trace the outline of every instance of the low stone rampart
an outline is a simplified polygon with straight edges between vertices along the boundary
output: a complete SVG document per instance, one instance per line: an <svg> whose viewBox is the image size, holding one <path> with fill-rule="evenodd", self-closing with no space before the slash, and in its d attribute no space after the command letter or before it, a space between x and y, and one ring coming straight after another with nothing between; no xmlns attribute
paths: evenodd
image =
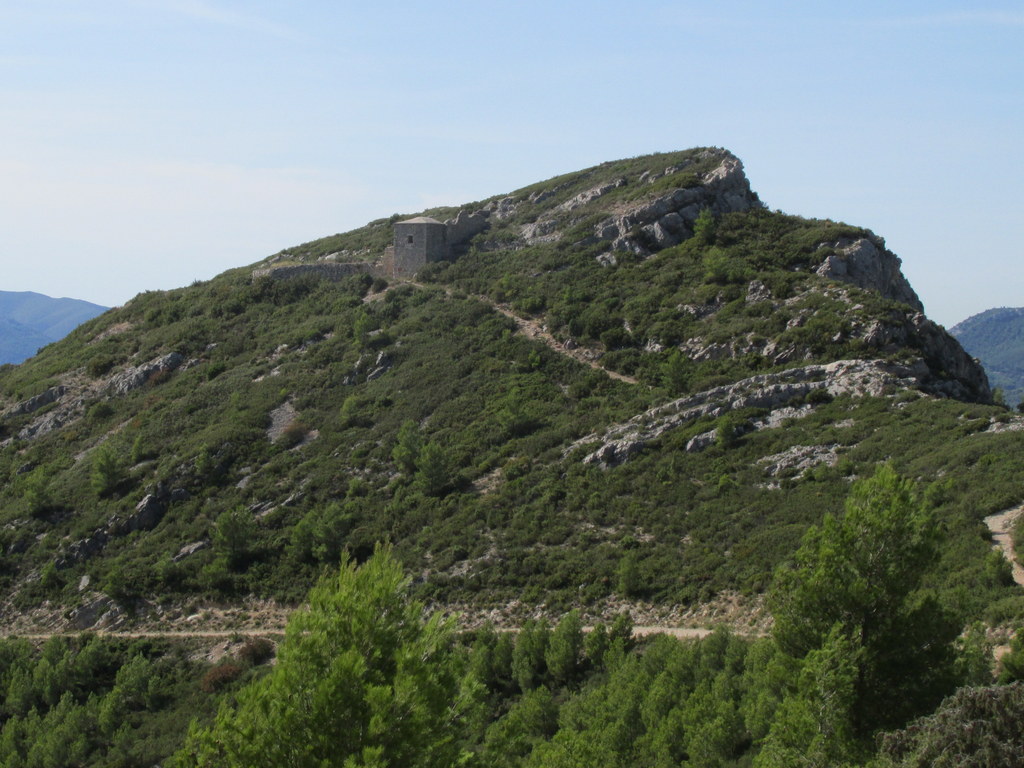
<svg viewBox="0 0 1024 768"><path fill-rule="evenodd" d="M384 273L379 262L349 262L347 263L327 263L288 265L257 269L252 272L253 279L268 277L275 280L281 280L309 276L314 276L333 281L339 281L350 276L360 274L369 274L373 276L380 276Z"/></svg>

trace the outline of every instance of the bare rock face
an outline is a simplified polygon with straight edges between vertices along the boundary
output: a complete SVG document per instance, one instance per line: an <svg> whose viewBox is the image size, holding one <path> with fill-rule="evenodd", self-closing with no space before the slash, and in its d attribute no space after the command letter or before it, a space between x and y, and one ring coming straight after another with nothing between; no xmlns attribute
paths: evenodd
<svg viewBox="0 0 1024 768"><path fill-rule="evenodd" d="M853 284L891 299L907 304L919 312L923 312L923 304L900 270L901 260L885 248L883 239L871 234L867 237L854 240L847 239L825 245L835 250L825 258L817 272L819 276Z"/></svg>
<svg viewBox="0 0 1024 768"><path fill-rule="evenodd" d="M572 211L589 203L615 189L625 185L628 182L623 177L611 183L597 186L587 190L579 194L558 206L558 210L568 211Z"/></svg>
<svg viewBox="0 0 1024 768"><path fill-rule="evenodd" d="M843 394L882 396L887 391L917 386L931 374L922 360L906 366L879 360L843 360L827 364L816 364L753 377L675 400L647 411L623 423L607 429L603 435L590 435L575 442L567 452L596 441L601 443L584 457L583 462L608 467L622 463L670 430L689 424L703 416L718 417L730 411L748 408L761 408L772 412L784 409L789 418L809 414L813 409L807 406L795 410L791 404L819 390L833 397ZM770 415L750 424L752 429L771 428L781 423ZM711 433L704 433L689 450L701 450L711 443Z"/></svg>
<svg viewBox="0 0 1024 768"><path fill-rule="evenodd" d="M73 610L69 616L70 624L74 629L83 630L95 628L101 618L108 613L117 609L116 603L109 597L104 595L99 595Z"/></svg>
<svg viewBox="0 0 1024 768"><path fill-rule="evenodd" d="M883 351L895 350L906 347L917 348L932 374L923 383L925 389L935 394L972 401L991 402L992 393L989 381L983 367L967 353L955 338L919 311L905 315L895 313L889 322L877 321L864 328L858 335L867 344Z"/></svg>
<svg viewBox="0 0 1024 768"><path fill-rule="evenodd" d="M49 404L57 401L63 397L67 391L67 387L62 385L49 388L42 393L19 403L3 413L3 417L22 415L32 413Z"/></svg>
<svg viewBox="0 0 1024 768"><path fill-rule="evenodd" d="M801 477L809 470L821 464L833 466L838 462L840 445L832 442L832 444L811 446L803 445L793 446L782 452L764 457L758 460L758 464L764 467L765 474L771 477L778 477L784 473L794 473L796 477Z"/></svg>
<svg viewBox="0 0 1024 768"><path fill-rule="evenodd" d="M201 540L184 545L174 557L172 557L172 562L177 563L198 552L208 548L210 545L210 540Z"/></svg>
<svg viewBox="0 0 1024 768"><path fill-rule="evenodd" d="M707 150L704 157L716 154L722 158L719 165L704 176L699 185L680 188L653 200L646 201L619 215L600 222L595 229L596 238L611 242L612 249L646 255L652 251L676 245L692 236L692 228L702 210L706 208L716 215L732 212L740 212L763 206L757 196L751 189L740 160L726 150ZM677 172L685 168L665 170Z"/></svg>
<svg viewBox="0 0 1024 768"><path fill-rule="evenodd" d="M183 500L181 488L170 492L163 483L158 483L136 506L132 514L125 517L115 515L109 519L105 528L97 528L92 534L69 545L63 554L54 561L58 569L69 568L78 563L87 561L102 551L111 540L134 532L151 530L156 527L166 514L169 504L176 499Z"/></svg>
<svg viewBox="0 0 1024 768"><path fill-rule="evenodd" d="M130 368L112 377L108 385L108 391L114 395L125 395L132 391L141 387L152 377L161 372L169 372L178 368L184 360L183 356L175 351L154 359L139 366Z"/></svg>
<svg viewBox="0 0 1024 768"><path fill-rule="evenodd" d="M98 528L89 536L76 541L69 545L64 555L56 559L55 566L59 569L69 568L80 562L88 560L100 552L106 545L110 538L105 529Z"/></svg>
<svg viewBox="0 0 1024 768"><path fill-rule="evenodd" d="M155 491L146 495L136 506L134 512L125 519L113 521L107 530L112 534L120 536L139 530L151 530L160 522L167 511L170 495L162 485L158 485Z"/></svg>

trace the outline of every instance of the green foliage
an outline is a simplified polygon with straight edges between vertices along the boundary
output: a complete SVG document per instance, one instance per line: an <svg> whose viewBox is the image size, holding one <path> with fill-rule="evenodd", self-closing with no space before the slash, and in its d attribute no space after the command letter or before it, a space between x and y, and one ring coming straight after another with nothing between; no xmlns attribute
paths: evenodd
<svg viewBox="0 0 1024 768"><path fill-rule="evenodd" d="M50 481L44 468L38 467L21 477L18 484L20 493L30 515L39 516L51 509L54 505L54 501L50 486Z"/></svg>
<svg viewBox="0 0 1024 768"><path fill-rule="evenodd" d="M512 657L511 672L521 691L525 692L537 688L547 676L546 658L551 632L546 620L530 620L525 622L518 633Z"/></svg>
<svg viewBox="0 0 1024 768"><path fill-rule="evenodd" d="M1000 659L999 683L1024 682L1024 628L1020 628L1010 641L1010 651Z"/></svg>
<svg viewBox="0 0 1024 768"><path fill-rule="evenodd" d="M416 462L417 469L416 480L426 494L433 496L441 495L449 486L452 481L452 476L450 460L447 451L437 443L429 442L424 445L420 452Z"/></svg>
<svg viewBox="0 0 1024 768"><path fill-rule="evenodd" d="M934 714L921 718L903 730L885 734L881 738L881 760L873 764L881 768L1012 768L1019 766L1024 749L1024 730L1020 727L1024 717L1024 683L1017 682L1010 685L961 689L944 701Z"/></svg>
<svg viewBox="0 0 1024 768"><path fill-rule="evenodd" d="M198 682L204 666L188 660L186 655L152 643L84 635L73 638L52 638L40 650L21 640L0 640L0 763L7 768L64 768L71 765L122 766L143 766L161 763L180 745L191 718L212 716L211 699L199 691Z"/></svg>
<svg viewBox="0 0 1024 768"><path fill-rule="evenodd" d="M714 215L708 207L702 208L695 221L693 229L693 237L698 244L705 246L712 244L714 242L716 231L716 223Z"/></svg>
<svg viewBox="0 0 1024 768"><path fill-rule="evenodd" d="M364 565L344 560L338 574L324 580L309 595L309 608L292 615L274 670L238 693L237 705L224 704L213 726L195 729L178 758L178 765L255 766L362 765L451 766L459 759L458 725L465 712L459 688L461 665L452 645L452 625L436 614L426 619L422 605L408 599L408 582L388 550L378 550Z"/></svg>
<svg viewBox="0 0 1024 768"><path fill-rule="evenodd" d="M252 554L252 544L255 537L256 525L251 512L241 508L235 508L222 513L217 519L214 531L214 546L225 559L230 568L238 570L244 567Z"/></svg>
<svg viewBox="0 0 1024 768"><path fill-rule="evenodd" d="M639 563L639 557L635 550L629 550L621 557L617 570L617 592L624 597L636 597L642 594L644 586Z"/></svg>
<svg viewBox="0 0 1024 768"><path fill-rule="evenodd" d="M91 485L94 492L101 497L108 496L115 492L124 478L124 474L119 454L109 443L104 443L95 450L92 458Z"/></svg>
<svg viewBox="0 0 1024 768"><path fill-rule="evenodd" d="M661 373L662 385L673 395L678 395L686 391L688 380L688 367L686 363L686 359L678 349L673 349L665 359L661 367Z"/></svg>
<svg viewBox="0 0 1024 768"><path fill-rule="evenodd" d="M754 763L755 768L779 766L838 766L852 764L860 751L853 728L859 669L863 660L857 637L850 635L840 623L835 623L820 647L809 652L802 661L793 692L784 698L776 712L762 750Z"/></svg>
<svg viewBox="0 0 1024 768"><path fill-rule="evenodd" d="M580 670L582 662L583 638L582 625L578 611L574 610L563 616L551 634L544 656L547 669L553 682L560 686L567 686L574 682Z"/></svg>
<svg viewBox="0 0 1024 768"><path fill-rule="evenodd" d="M104 375L110 371L114 364L114 360L108 355L97 355L89 360L86 366L86 373L93 378L98 378Z"/></svg>
<svg viewBox="0 0 1024 768"><path fill-rule="evenodd" d="M487 731L480 753L480 764L490 766L519 766L530 753L558 730L558 707L549 689L543 685L527 691L513 704L505 715L494 722Z"/></svg>
<svg viewBox="0 0 1024 768"><path fill-rule="evenodd" d="M729 412L718 419L715 431L715 443L719 448L728 449L734 447L739 440L746 426L747 420L737 413L733 412Z"/></svg>
<svg viewBox="0 0 1024 768"><path fill-rule="evenodd" d="M396 444L392 451L392 458L402 471L409 476L413 475L417 468L417 464L422 447L419 432L416 424L411 420L406 420L402 424L398 432Z"/></svg>
<svg viewBox="0 0 1024 768"><path fill-rule="evenodd" d="M932 517L916 500L911 483L899 477L889 465L882 465L872 477L853 486L843 517L826 516L821 528L810 528L791 568L779 570L772 592L773 634L783 651L807 665L830 645L847 648L846 655L856 654L857 673L849 703L853 733L861 738L881 727L894 727L934 706L952 687L953 644L961 625L919 587L937 560L939 540Z"/></svg>

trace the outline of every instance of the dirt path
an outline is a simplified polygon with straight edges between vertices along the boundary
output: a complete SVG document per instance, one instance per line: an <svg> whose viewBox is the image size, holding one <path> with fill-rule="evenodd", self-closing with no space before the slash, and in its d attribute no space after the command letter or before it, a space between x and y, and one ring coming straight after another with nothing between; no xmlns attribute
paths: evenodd
<svg viewBox="0 0 1024 768"><path fill-rule="evenodd" d="M1011 530L1018 517L1024 513L1024 504L988 517L984 520L990 531L996 546L1001 549L1003 554L1012 566L1013 579L1019 586L1024 586L1024 568L1015 553Z"/></svg>
<svg viewBox="0 0 1024 768"><path fill-rule="evenodd" d="M44 641L56 637L74 637L85 634L114 638L185 639L209 639L213 640L258 637L282 637L286 634L283 628L268 628L264 629L232 630L111 630L73 630L23 634L16 633L2 635L5 639L14 637L35 641Z"/></svg>
<svg viewBox="0 0 1024 768"><path fill-rule="evenodd" d="M586 350L578 347L570 348L559 342L536 321L524 318L518 315L505 305L496 303L484 296L473 295L479 300L491 306L497 311L513 320L516 324L519 332L529 338L542 342L554 351L603 372L613 379L632 384L640 384L636 378L606 369L595 360L591 359Z"/></svg>
<svg viewBox="0 0 1024 768"><path fill-rule="evenodd" d="M591 357L594 353L579 347L568 348L547 332L539 322L519 316L507 305L496 302L487 296L478 294L469 294L474 298L486 304L515 322L518 332L527 337L541 342L557 353L570 358L601 372L616 380L632 384L640 384L636 378L606 369ZM365 302L378 300L389 289L364 299ZM408 284L421 288L428 288L425 284L409 280ZM446 286L443 291L451 296L452 288Z"/></svg>
<svg viewBox="0 0 1024 768"><path fill-rule="evenodd" d="M45 641L55 637L71 637L86 633L111 638L188 639L200 639L217 640L255 637L282 638L286 634L282 627L261 629L229 630L75 630L19 634L15 633L0 635L5 639L15 637L32 641ZM714 630L707 628L688 628L653 626L635 626L632 634L637 637L644 637L657 634L665 634L681 639L699 639L710 635Z"/></svg>

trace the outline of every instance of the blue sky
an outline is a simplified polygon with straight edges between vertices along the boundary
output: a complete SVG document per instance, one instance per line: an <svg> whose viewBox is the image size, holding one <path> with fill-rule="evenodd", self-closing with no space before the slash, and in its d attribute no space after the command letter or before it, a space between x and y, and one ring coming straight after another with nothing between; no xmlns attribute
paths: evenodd
<svg viewBox="0 0 1024 768"><path fill-rule="evenodd" d="M362 225L373 218L481 199L606 160L705 145L725 146L743 159L753 187L772 209L870 226L903 260L905 272L933 318L947 326L991 306L1024 306L1024 246L1017 230L1024 219L1024 4L931 2L553 2L285 2L221 0L5 0L0 10L0 287L118 305L142 290L177 287L262 258L284 247Z"/></svg>

